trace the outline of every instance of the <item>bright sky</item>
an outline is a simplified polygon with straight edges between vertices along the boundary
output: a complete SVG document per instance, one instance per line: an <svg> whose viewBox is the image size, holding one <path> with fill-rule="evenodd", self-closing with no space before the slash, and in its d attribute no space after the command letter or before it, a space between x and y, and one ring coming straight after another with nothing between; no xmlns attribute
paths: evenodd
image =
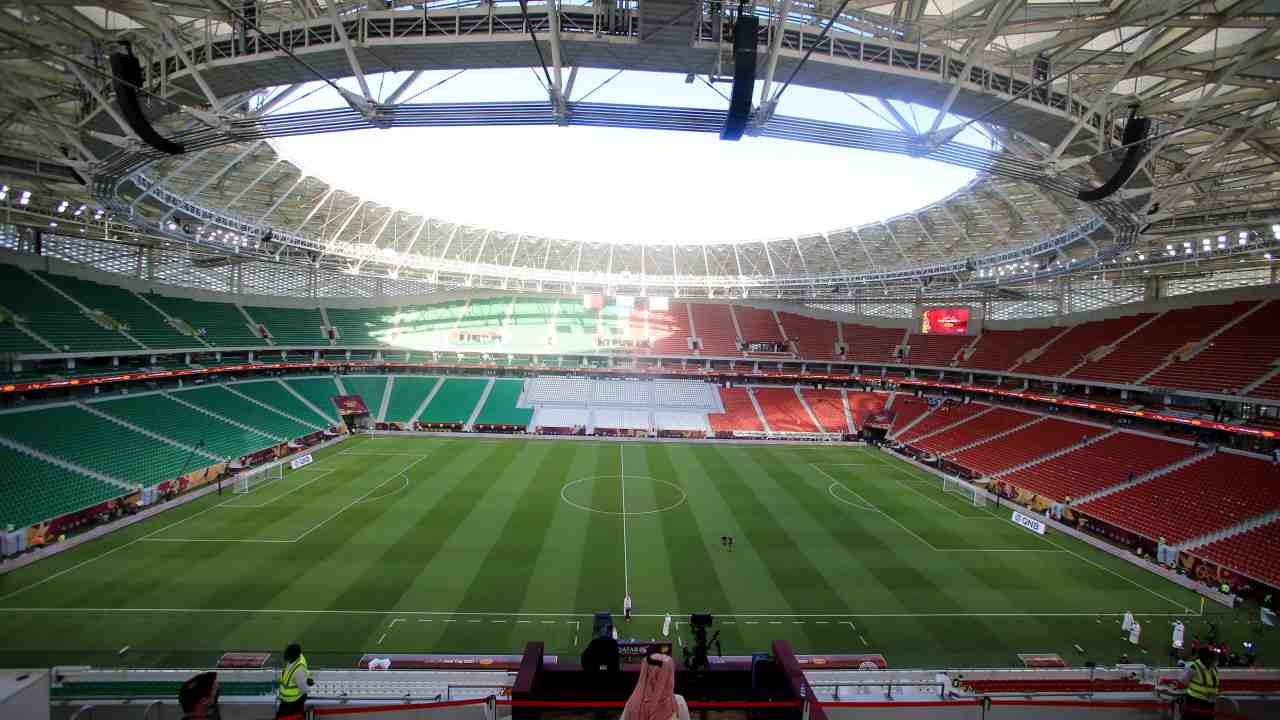
<svg viewBox="0 0 1280 720"><path fill-rule="evenodd" d="M402 128L283 138L273 142L280 151L311 174L377 203L482 227L572 239L625 242L684 242L758 239L855 226L910 211L945 197L971 180L974 172L934 161L748 136L736 143L719 140L716 134L586 127L520 127ZM724 109L729 102L700 80L686 85L684 76L626 71L599 88L614 72L583 68L577 78L572 98L596 102ZM426 72L400 100L422 103L546 100L538 78L531 69L470 70L446 81L453 72ZM779 114L882 128L891 127L878 100L822 91L792 85L782 97ZM317 82L275 111L284 114L343 105L335 91ZM371 91L381 99L391 94L408 73L370 77ZM930 129L935 112L897 103L898 111L922 130ZM969 129L958 140L987 147L991 141ZM715 88L727 96L731 90L726 83ZM354 79L340 84L356 91Z"/></svg>

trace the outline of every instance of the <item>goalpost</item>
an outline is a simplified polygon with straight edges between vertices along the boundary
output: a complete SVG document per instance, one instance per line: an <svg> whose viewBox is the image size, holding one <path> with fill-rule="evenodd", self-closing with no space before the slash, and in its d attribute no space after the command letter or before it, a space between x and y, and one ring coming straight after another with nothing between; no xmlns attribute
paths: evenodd
<svg viewBox="0 0 1280 720"><path fill-rule="evenodd" d="M960 495L970 501L974 506L981 507L986 505L987 501L985 495L979 492L976 487L965 481L960 479L949 477L943 477L943 489L945 493L952 493Z"/></svg>
<svg viewBox="0 0 1280 720"><path fill-rule="evenodd" d="M245 474L236 478L233 490L233 494L247 494L255 487L264 483L283 479L283 462L265 470L259 473Z"/></svg>

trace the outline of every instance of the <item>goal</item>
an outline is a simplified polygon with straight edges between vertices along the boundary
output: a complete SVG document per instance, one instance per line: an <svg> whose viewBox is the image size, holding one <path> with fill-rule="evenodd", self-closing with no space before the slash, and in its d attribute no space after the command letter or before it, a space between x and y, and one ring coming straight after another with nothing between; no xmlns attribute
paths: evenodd
<svg viewBox="0 0 1280 720"><path fill-rule="evenodd" d="M987 502L985 494L981 493L978 489L969 483L960 479L948 477L943 477L943 489L945 493L950 493L959 495L978 507L986 506Z"/></svg>
<svg viewBox="0 0 1280 720"><path fill-rule="evenodd" d="M261 472L244 474L236 478L233 490L233 494L247 494L254 488L264 483L283 479L283 464L278 464Z"/></svg>

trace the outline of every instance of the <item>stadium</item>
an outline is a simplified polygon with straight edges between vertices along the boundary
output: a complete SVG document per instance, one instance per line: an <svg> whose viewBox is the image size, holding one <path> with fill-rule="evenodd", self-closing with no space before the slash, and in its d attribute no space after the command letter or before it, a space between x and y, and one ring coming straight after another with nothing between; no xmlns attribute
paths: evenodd
<svg viewBox="0 0 1280 720"><path fill-rule="evenodd" d="M1280 4L1269 0L441 0L398 3L298 0L41 0L1 3L0 51L0 718L426 718L675 717L1262 718L1279 716L1280 425ZM653 708L643 687L669 681Z"/></svg>

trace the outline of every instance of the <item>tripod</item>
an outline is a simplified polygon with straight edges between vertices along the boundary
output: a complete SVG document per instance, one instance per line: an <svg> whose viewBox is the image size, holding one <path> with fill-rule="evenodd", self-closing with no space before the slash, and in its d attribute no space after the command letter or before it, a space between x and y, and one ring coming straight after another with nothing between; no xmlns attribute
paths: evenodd
<svg viewBox="0 0 1280 720"><path fill-rule="evenodd" d="M711 646L714 645L718 657L722 656L722 651L719 639L720 631L716 630L712 636L708 639L706 626L693 626L694 640L693 648L684 648L685 662L687 668L694 671L710 669L708 653Z"/></svg>

